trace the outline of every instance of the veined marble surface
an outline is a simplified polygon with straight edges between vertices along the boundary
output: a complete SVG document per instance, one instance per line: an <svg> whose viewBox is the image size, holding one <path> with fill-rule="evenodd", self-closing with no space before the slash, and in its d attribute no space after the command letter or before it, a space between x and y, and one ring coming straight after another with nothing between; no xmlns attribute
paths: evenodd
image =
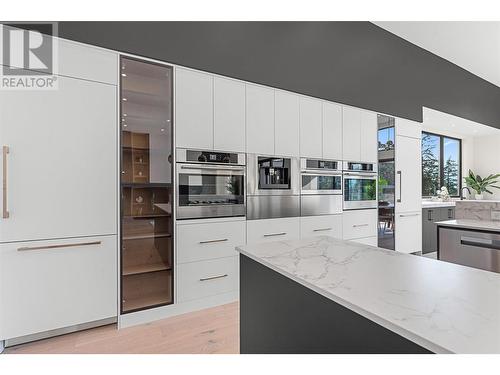
<svg viewBox="0 0 500 375"><path fill-rule="evenodd" d="M240 253L264 265L369 319L436 353L500 353L500 274L480 270L417 256L392 251L348 241L323 236L315 238L291 241L272 242L236 247Z"/></svg>
<svg viewBox="0 0 500 375"><path fill-rule="evenodd" d="M469 200L466 200L457 202L455 212L455 219L465 219L480 220L491 221L492 217L491 216L492 211L500 211L500 202L496 201L491 201L483 200L479 201Z"/></svg>
<svg viewBox="0 0 500 375"><path fill-rule="evenodd" d="M453 220L448 220L435 223L440 226L477 230L484 230L500 232L500 221L483 220L461 219L457 219Z"/></svg>

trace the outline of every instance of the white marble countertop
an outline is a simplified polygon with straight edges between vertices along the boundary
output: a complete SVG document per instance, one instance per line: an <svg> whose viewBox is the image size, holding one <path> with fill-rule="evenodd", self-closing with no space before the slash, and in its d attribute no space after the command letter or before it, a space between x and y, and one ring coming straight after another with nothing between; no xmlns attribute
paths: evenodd
<svg viewBox="0 0 500 375"><path fill-rule="evenodd" d="M500 221L475 220L473 219L458 219L454 220L448 220L435 223L440 226L453 227L466 229L481 230L496 231L500 232Z"/></svg>
<svg viewBox="0 0 500 375"><path fill-rule="evenodd" d="M436 353L500 353L500 274L489 272L413 255L405 254L348 241L337 240L331 237L324 236L311 239L273 242L237 247L239 252L285 276L420 345Z"/></svg>
<svg viewBox="0 0 500 375"><path fill-rule="evenodd" d="M455 207L456 204L455 201L442 202L438 201L429 201L423 200L422 203L422 208L428 208L447 207Z"/></svg>

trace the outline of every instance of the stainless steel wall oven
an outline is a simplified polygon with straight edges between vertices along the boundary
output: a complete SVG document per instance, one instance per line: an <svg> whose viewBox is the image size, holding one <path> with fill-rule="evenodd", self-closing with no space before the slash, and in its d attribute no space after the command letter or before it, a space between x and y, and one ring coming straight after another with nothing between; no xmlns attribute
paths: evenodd
<svg viewBox="0 0 500 375"><path fill-rule="evenodd" d="M301 216L306 216L330 214L342 213L342 161L311 159L301 158Z"/></svg>
<svg viewBox="0 0 500 375"><path fill-rule="evenodd" d="M206 151L177 149L177 182L178 186L177 203L177 219L187 219L221 217L244 216L246 212L245 191L245 154Z"/></svg>
<svg viewBox="0 0 500 375"><path fill-rule="evenodd" d="M344 161L343 166L344 191L343 210L377 208L377 164L370 163L350 162Z"/></svg>

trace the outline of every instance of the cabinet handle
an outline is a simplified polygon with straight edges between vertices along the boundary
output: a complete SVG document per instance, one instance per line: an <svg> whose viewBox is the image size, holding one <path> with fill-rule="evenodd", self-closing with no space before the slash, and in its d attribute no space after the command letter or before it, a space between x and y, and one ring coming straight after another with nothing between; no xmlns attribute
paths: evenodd
<svg viewBox="0 0 500 375"><path fill-rule="evenodd" d="M102 243L101 241L93 241L91 242L73 243L65 244L51 245L41 246L25 247L21 247L16 250L19 251L30 251L35 250L54 249L70 247L87 246L94 245L98 245Z"/></svg>
<svg viewBox="0 0 500 375"><path fill-rule="evenodd" d="M210 243L225 242L229 240L226 238L223 239L217 239L211 240L199 241L199 244L206 244Z"/></svg>
<svg viewBox="0 0 500 375"><path fill-rule="evenodd" d="M332 230L332 227L330 227L326 228L314 229L313 232L327 231Z"/></svg>
<svg viewBox="0 0 500 375"><path fill-rule="evenodd" d="M370 225L368 224L354 224L353 226L354 228L359 227L364 227Z"/></svg>
<svg viewBox="0 0 500 375"><path fill-rule="evenodd" d="M202 278L198 279L201 281L207 281L216 279L223 278L228 276L228 274L222 274L224 275L219 275L210 277Z"/></svg>
<svg viewBox="0 0 500 375"><path fill-rule="evenodd" d="M430 209L428 212L428 220L430 221L434 220L432 218L432 212Z"/></svg>
<svg viewBox="0 0 500 375"><path fill-rule="evenodd" d="M288 234L285 232L281 232L279 233L264 234L263 236L266 237L280 236Z"/></svg>
<svg viewBox="0 0 500 375"><path fill-rule="evenodd" d="M403 217L410 217L417 216L420 214L416 213L414 214L401 214L398 216Z"/></svg>
<svg viewBox="0 0 500 375"><path fill-rule="evenodd" d="M402 173L401 171L397 171L397 174L399 178L399 198L397 200L398 203L401 203L402 201Z"/></svg>
<svg viewBox="0 0 500 375"><path fill-rule="evenodd" d="M3 158L3 203L2 218L7 219L10 217L7 204L7 190L8 186L7 175L7 156L9 153L9 147L4 145L2 148Z"/></svg>

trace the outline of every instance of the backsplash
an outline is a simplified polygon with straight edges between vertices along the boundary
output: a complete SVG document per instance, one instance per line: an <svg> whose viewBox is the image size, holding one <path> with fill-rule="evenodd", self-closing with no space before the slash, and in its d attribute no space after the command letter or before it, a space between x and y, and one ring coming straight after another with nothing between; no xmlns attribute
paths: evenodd
<svg viewBox="0 0 500 375"><path fill-rule="evenodd" d="M500 220L500 201L457 201L455 211L455 219L461 219L488 220L486 221L496 220Z"/></svg>

